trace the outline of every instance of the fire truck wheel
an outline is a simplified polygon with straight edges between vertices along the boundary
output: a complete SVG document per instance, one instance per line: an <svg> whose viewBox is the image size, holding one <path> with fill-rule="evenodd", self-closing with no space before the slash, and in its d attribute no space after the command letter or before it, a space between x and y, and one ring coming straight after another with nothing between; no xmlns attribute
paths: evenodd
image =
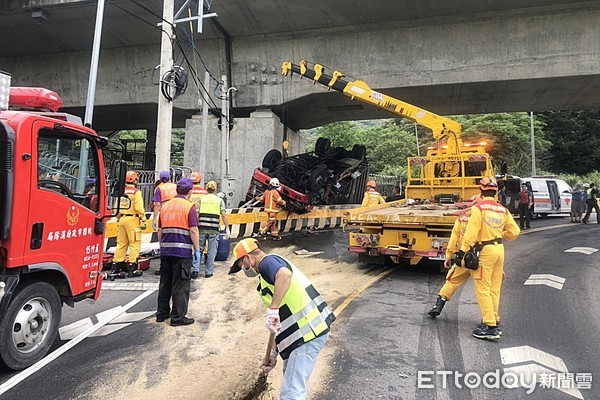
<svg viewBox="0 0 600 400"><path fill-rule="evenodd" d="M44 357L52 345L57 335L61 316L61 300L56 290L49 284L45 282L24 283L15 293L0 324L0 366L14 370L21 370L35 363Z"/></svg>

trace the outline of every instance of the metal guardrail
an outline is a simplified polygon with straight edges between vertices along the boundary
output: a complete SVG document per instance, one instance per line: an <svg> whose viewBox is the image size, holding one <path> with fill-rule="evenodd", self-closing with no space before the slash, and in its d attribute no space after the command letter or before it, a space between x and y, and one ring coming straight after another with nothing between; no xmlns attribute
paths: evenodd
<svg viewBox="0 0 600 400"><path fill-rule="evenodd" d="M369 179L375 180L377 185L377 190L383 197L392 195L393 188L396 186L400 186L402 192L401 177L399 176L395 176L375 174L370 174Z"/></svg>

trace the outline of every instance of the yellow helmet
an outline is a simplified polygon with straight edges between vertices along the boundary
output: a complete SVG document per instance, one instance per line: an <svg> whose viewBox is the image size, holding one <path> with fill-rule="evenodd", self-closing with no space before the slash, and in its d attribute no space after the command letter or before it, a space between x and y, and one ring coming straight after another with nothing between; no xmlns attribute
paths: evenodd
<svg viewBox="0 0 600 400"><path fill-rule="evenodd" d="M211 181L207 183L206 188L207 190L211 190L216 191L217 189L217 183L215 181Z"/></svg>

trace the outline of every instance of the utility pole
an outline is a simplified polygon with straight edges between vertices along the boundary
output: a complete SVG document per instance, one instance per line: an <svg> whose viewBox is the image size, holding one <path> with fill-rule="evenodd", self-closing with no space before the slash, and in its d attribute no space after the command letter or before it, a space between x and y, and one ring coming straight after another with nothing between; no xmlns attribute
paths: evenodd
<svg viewBox="0 0 600 400"><path fill-rule="evenodd" d="M155 170L159 171L168 170L170 166L172 122L173 104L162 95L161 89L163 76L173 67L173 51L172 47L173 33L174 0L163 0L163 23L160 24L163 30L161 38L160 80L159 85L158 111L156 137L156 155Z"/></svg>
<svg viewBox="0 0 600 400"><path fill-rule="evenodd" d="M221 116L221 133L222 131L221 140L221 165L222 177L224 178L228 177L228 148L227 150L228 141L229 121L227 120L228 106L228 101L227 96L228 92L227 87L227 75L222 75L222 93Z"/></svg>
<svg viewBox="0 0 600 400"><path fill-rule="evenodd" d="M159 22L157 25L162 27L163 32L161 40L161 53L160 76L161 80L167 72L173 68L173 51L172 44L174 37L173 29L175 24L194 20L198 21L198 33L202 32L202 23L205 18L216 17L216 13L204 14L204 0L199 1L197 15L184 18L178 18L189 6L191 0L186 0L177 12L174 15L174 0L163 0L163 21ZM159 88L158 111L156 138L156 157L155 170L159 171L168 170L170 166L173 104L162 96L161 87L163 83L159 82ZM168 82L171 90L175 82Z"/></svg>
<svg viewBox="0 0 600 400"><path fill-rule="evenodd" d="M103 21L105 0L98 0L93 44L89 75L85 114L84 119L84 124L90 127L92 126L96 87L97 76ZM77 183L77 193L83 193L85 188L88 172L88 162L89 146L87 141L81 141L80 158L80 162Z"/></svg>
<svg viewBox="0 0 600 400"><path fill-rule="evenodd" d="M534 128L534 119L533 112L530 112L530 116L531 136L531 152L532 172L532 176L536 176L537 175L536 166L535 143Z"/></svg>

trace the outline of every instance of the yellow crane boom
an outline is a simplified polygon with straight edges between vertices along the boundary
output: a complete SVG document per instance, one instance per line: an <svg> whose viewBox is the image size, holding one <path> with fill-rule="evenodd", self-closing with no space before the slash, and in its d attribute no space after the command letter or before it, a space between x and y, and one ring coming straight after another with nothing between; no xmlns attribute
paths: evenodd
<svg viewBox="0 0 600 400"><path fill-rule="evenodd" d="M344 80L345 74L339 71L333 71L332 75L326 74L323 66L315 63L313 69L309 68L308 63L303 60L299 64L294 64L290 61L285 61L282 66L282 74L286 76L295 73L302 77L306 77L329 88L340 92L349 97L388 111L398 116L409 119L431 130L434 138L438 140L447 140L445 154L460 154L462 146L461 135L461 125L456 121L441 116L371 89L365 82L360 80L348 81Z"/></svg>

